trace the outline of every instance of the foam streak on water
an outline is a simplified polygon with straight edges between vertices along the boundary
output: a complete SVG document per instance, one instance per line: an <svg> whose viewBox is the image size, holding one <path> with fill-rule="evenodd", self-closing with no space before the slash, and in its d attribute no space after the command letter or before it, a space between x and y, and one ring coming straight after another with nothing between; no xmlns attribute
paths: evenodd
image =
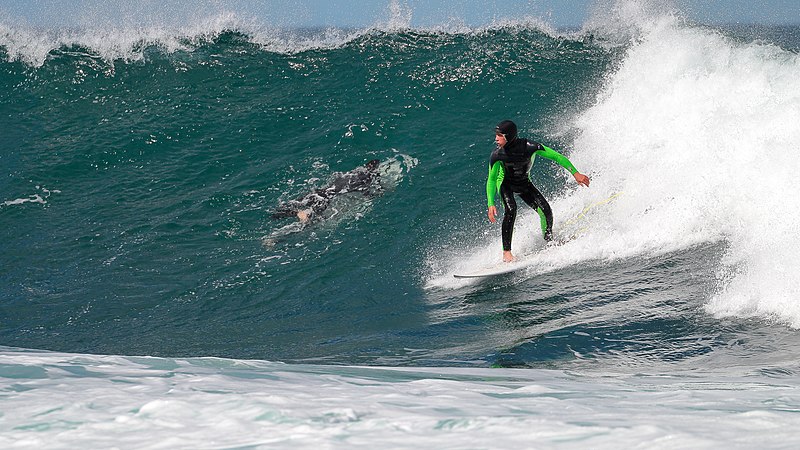
<svg viewBox="0 0 800 450"><path fill-rule="evenodd" d="M546 370L426 368L382 368L299 365L211 358L177 359L79 355L6 350L0 353L0 390L3 394L3 419L0 423L0 446L7 448L138 448L312 448L333 443L342 448L616 448L646 444L648 448L718 448L722 446L780 446L791 441L800 422L797 380L776 379L750 374L695 372L655 375L587 374Z"/></svg>

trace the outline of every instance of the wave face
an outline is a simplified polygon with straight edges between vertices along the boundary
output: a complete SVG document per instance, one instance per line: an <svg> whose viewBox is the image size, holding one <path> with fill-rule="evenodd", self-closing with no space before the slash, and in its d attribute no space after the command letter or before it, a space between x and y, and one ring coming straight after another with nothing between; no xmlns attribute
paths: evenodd
<svg viewBox="0 0 800 450"><path fill-rule="evenodd" d="M7 21L0 23L0 122L4 177L0 180L2 345L73 352L174 357L203 356L347 364L520 366L555 367L723 364L746 357L755 365L784 366L792 359L784 353L800 323L799 283L790 275L800 269L795 221L798 201L788 188L798 163L793 150L800 147L798 34L796 28L716 29L689 24L669 12L620 8L612 17L598 15L580 31L564 35L534 21L500 23L482 28L410 29L408 13L396 6L387 23L364 30L285 30L261 26L230 13L170 26L64 28L48 31ZM557 236L569 241L558 247L543 247L528 209L518 219L514 245L520 254L535 253L527 271L481 283L456 282L451 274L500 258L499 229L485 223L485 175L495 124L509 117L521 125L521 134L563 151L594 183L581 190L559 167L537 160L532 176L555 210ZM334 176L373 159L381 160L382 196L345 195L333 203L322 221L309 225L269 219L276 206L325 185Z"/></svg>

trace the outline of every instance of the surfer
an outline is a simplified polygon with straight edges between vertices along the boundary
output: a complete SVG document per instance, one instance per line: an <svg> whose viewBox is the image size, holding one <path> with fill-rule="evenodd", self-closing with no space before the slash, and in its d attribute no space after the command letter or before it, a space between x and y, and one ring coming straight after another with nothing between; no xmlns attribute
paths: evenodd
<svg viewBox="0 0 800 450"><path fill-rule="evenodd" d="M488 215L490 222L495 223L497 212L495 204L495 197L498 192L503 200L504 211L502 227L503 260L508 263L514 259L511 249L513 228L516 217L517 206L514 194L518 194L523 201L536 210L540 217L540 223L545 241L551 241L553 220L551 208L544 197L530 180L530 172L535 156L539 155L556 162L570 172L578 183L588 187L590 182L588 177L578 172L572 163L564 156L552 149L539 143L517 137L517 125L508 119L499 123L495 129L495 141L498 147L491 153L486 189L488 200Z"/></svg>
<svg viewBox="0 0 800 450"><path fill-rule="evenodd" d="M290 217L296 217L303 223L309 222L314 216L318 215L326 209L335 196L351 192L360 192L369 197L375 196L380 190L380 185L376 182L379 176L378 168L381 161L374 159L364 165L343 173L335 173L333 181L323 188L316 189L305 195L278 206L270 216L274 219L280 219Z"/></svg>

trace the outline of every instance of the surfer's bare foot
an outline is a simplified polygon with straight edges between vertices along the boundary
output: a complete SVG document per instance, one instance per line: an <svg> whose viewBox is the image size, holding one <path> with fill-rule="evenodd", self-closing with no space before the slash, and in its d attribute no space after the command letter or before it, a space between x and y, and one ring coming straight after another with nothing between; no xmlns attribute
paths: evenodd
<svg viewBox="0 0 800 450"><path fill-rule="evenodd" d="M514 256L512 255L511 251L504 251L503 254L503 261L506 262L511 262L514 260Z"/></svg>

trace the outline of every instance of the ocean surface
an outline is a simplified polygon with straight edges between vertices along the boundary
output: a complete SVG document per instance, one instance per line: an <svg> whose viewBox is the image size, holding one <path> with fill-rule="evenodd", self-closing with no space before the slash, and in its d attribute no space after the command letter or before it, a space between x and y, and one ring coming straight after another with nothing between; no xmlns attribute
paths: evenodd
<svg viewBox="0 0 800 450"><path fill-rule="evenodd" d="M556 30L537 20L506 21L479 28L451 24L425 29L411 27L406 10L368 29L283 30L224 14L166 27L93 26L45 29L0 18L0 448L795 448L800 440L800 198L793 189L800 165L800 27L701 25L674 14L621 7L590 19L578 30ZM486 220L485 182L495 123L516 120L522 135L560 150L593 182L582 188L559 166L538 158L531 175L554 209L556 237L563 245L544 245L535 213L522 205L513 248L529 265L519 272L485 280L459 280L452 274L500 263L500 229ZM273 209L372 159L380 159L380 196L344 194L312 224L270 218Z"/></svg>

